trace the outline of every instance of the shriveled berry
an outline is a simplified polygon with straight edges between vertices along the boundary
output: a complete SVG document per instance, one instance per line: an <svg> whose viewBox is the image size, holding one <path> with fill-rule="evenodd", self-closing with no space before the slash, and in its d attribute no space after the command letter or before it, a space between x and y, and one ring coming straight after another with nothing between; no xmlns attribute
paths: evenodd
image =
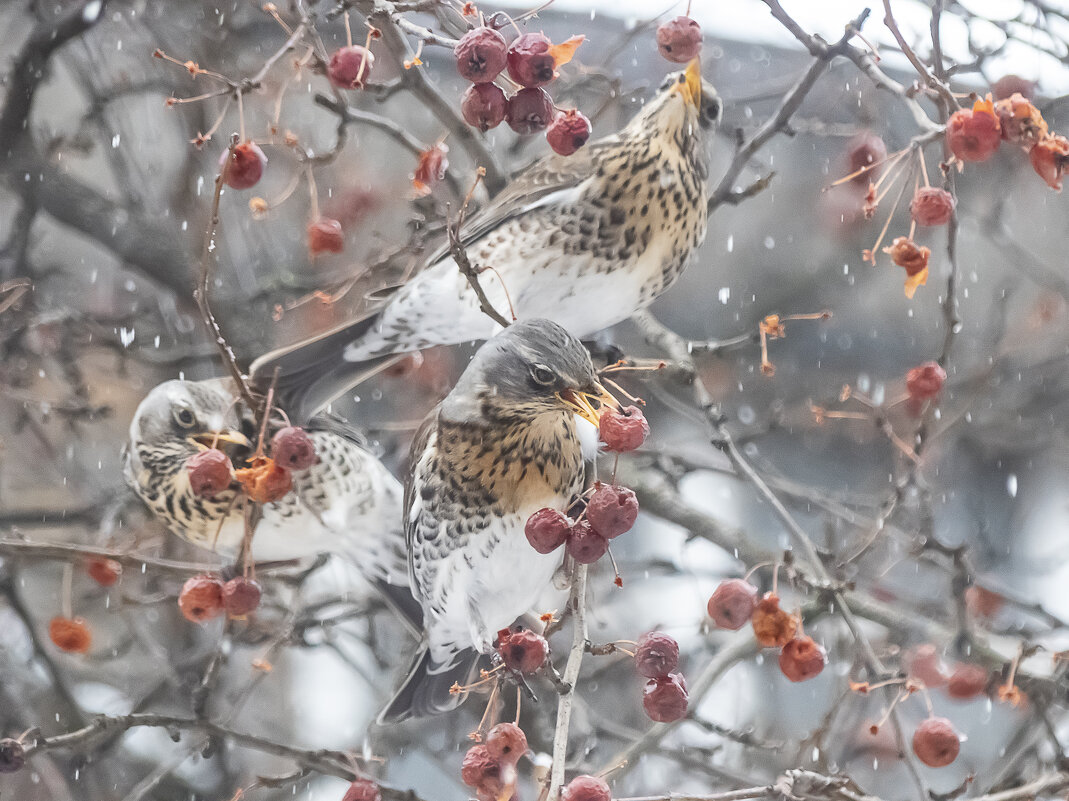
<svg viewBox="0 0 1069 801"><path fill-rule="evenodd" d="M1051 134L1034 145L1029 152L1030 161L1036 173L1055 191L1061 192L1064 172L1069 163L1069 139L1063 136Z"/></svg>
<svg viewBox="0 0 1069 801"><path fill-rule="evenodd" d="M949 719L938 717L930 717L919 725L912 739L913 751L923 763L931 767L943 767L954 762L960 752L960 737Z"/></svg>
<svg viewBox="0 0 1069 801"><path fill-rule="evenodd" d="M561 801L611 801L611 792L609 786L602 778L588 775L580 775L572 779L561 791Z"/></svg>
<svg viewBox="0 0 1069 801"><path fill-rule="evenodd" d="M606 445L608 450L616 452L627 452L635 450L643 443L650 432L650 427L639 407L633 405L625 408L621 411L611 408L605 408L600 418L599 431L600 440Z"/></svg>
<svg viewBox="0 0 1069 801"><path fill-rule="evenodd" d="M206 449L195 454L186 461L186 468L191 490L197 497L210 498L229 487L232 479L232 465L228 456L220 450L212 449Z"/></svg>
<svg viewBox="0 0 1069 801"><path fill-rule="evenodd" d="M673 63L687 63L698 56L702 48L702 31L700 25L692 18L685 16L679 16L660 25L656 32L656 39L659 51L664 58Z"/></svg>
<svg viewBox="0 0 1069 801"><path fill-rule="evenodd" d="M729 630L737 630L743 627L751 618L758 604L757 588L746 580L737 578L726 580L720 583L708 601L707 608L708 613L717 627Z"/></svg>
<svg viewBox="0 0 1069 801"><path fill-rule="evenodd" d="M440 141L420 153L412 178L412 184L416 196L422 197L431 193L434 187L445 177L449 164L446 155L449 149L445 142Z"/></svg>
<svg viewBox="0 0 1069 801"><path fill-rule="evenodd" d="M797 620L793 615L781 609L778 596L768 592L758 603L752 617L752 622L757 642L764 647L781 647L787 644L794 636L797 629Z"/></svg>
<svg viewBox="0 0 1069 801"><path fill-rule="evenodd" d="M515 777L515 770L514 766L493 755L486 745L478 744L468 750L462 762L461 773L462 781L467 785L494 797L503 792L505 788L514 783Z"/></svg>
<svg viewBox="0 0 1069 801"><path fill-rule="evenodd" d="M257 609L261 601L262 591L260 585L254 580L240 575L226 582L222 587L222 602L226 613L230 616L241 616L246 615Z"/></svg>
<svg viewBox="0 0 1069 801"><path fill-rule="evenodd" d="M596 532L606 539L612 539L630 530L636 521L639 510L638 500L634 492L629 488L602 484L594 492L588 502L586 512L588 520Z"/></svg>
<svg viewBox="0 0 1069 801"><path fill-rule="evenodd" d="M592 564L607 552L609 545L608 540L595 531L588 520L582 520L572 526L567 542L567 551L579 564Z"/></svg>
<svg viewBox="0 0 1069 801"><path fill-rule="evenodd" d="M912 368L907 372L906 381L907 392L910 398L920 401L933 399L939 395L947 377L944 368L935 361L927 361L916 367Z"/></svg>
<svg viewBox="0 0 1069 801"><path fill-rule="evenodd" d="M502 89L493 83L477 83L469 87L464 93L461 103L461 110L464 120L470 125L484 132L497 126L505 119L508 108L508 101Z"/></svg>
<svg viewBox="0 0 1069 801"><path fill-rule="evenodd" d="M341 801L381 801L381 794L379 786L374 782L368 779L357 779L351 783Z"/></svg>
<svg viewBox="0 0 1069 801"><path fill-rule="evenodd" d="M317 459L315 445L305 430L299 427L288 426L279 430L273 435L271 443L271 453L275 462L291 470L304 470L315 464Z"/></svg>
<svg viewBox="0 0 1069 801"><path fill-rule="evenodd" d="M506 67L508 48L505 38L497 31L489 27L481 26L467 32L454 47L454 54L459 74L464 78L474 83L483 83L492 81Z"/></svg>
<svg viewBox="0 0 1069 801"><path fill-rule="evenodd" d="M850 140L847 146L847 163L848 174L853 174L864 168L869 168L853 177L851 181L864 187L878 179L883 169L882 163L887 159L887 148L881 137L870 131L863 131Z"/></svg>
<svg viewBox="0 0 1069 801"><path fill-rule="evenodd" d="M679 658L679 645L675 639L663 633L654 631L642 635L637 642L634 659L638 672L648 678L655 678L669 674L677 669Z"/></svg>
<svg viewBox="0 0 1069 801"><path fill-rule="evenodd" d="M643 707L648 717L657 722L671 722L682 719L687 714L688 700L688 693L684 677L679 672L674 672L667 675L648 680L643 692Z"/></svg>
<svg viewBox="0 0 1069 801"><path fill-rule="evenodd" d="M509 99L506 115L506 120L511 129L518 134L527 135L543 130L547 127L553 115L553 106L549 95L543 90L539 88L527 88L519 91Z"/></svg>
<svg viewBox="0 0 1069 801"><path fill-rule="evenodd" d="M57 616L52 619L49 624L49 636L54 645L65 652L86 654L90 649L92 638L87 622L80 617L72 618Z"/></svg>
<svg viewBox="0 0 1069 801"><path fill-rule="evenodd" d="M978 665L967 663L963 663L956 666L947 681L946 690L948 696L955 699L964 700L973 698L983 693L987 688L989 677L987 671Z"/></svg>
<svg viewBox="0 0 1069 801"><path fill-rule="evenodd" d="M229 165L227 161L227 155L229 151L224 151L219 160L219 170L225 170L224 179L225 183L233 189L242 190L250 188L256 184L261 179L267 158L259 146L249 140L235 146L230 156Z"/></svg>
<svg viewBox="0 0 1069 801"><path fill-rule="evenodd" d="M86 569L89 576L100 585L104 587L110 587L116 584L122 573L122 564L116 560L103 557L93 557L87 560Z"/></svg>
<svg viewBox="0 0 1069 801"><path fill-rule="evenodd" d="M340 221L330 218L322 217L309 223L306 230L307 244L310 256L314 256L324 253L343 253L345 243L344 232Z"/></svg>
<svg viewBox="0 0 1069 801"><path fill-rule="evenodd" d="M374 62L374 55L364 47L359 45L351 45L340 48L333 53L329 61L327 72L330 82L335 86L342 89L363 88L372 69Z"/></svg>
<svg viewBox="0 0 1069 801"><path fill-rule="evenodd" d="M946 125L946 137L948 145L956 158L964 162L981 162L990 159L998 149L1002 139L999 119L994 110L994 106L990 95L985 99L976 101L971 109L961 109L952 114Z"/></svg>
<svg viewBox="0 0 1069 801"><path fill-rule="evenodd" d="M564 544L568 538L572 525L572 520L556 509L544 508L537 511L529 517L525 525L525 534L529 542L538 553L547 554Z"/></svg>
<svg viewBox="0 0 1069 801"><path fill-rule="evenodd" d="M517 37L507 49L507 64L509 76L520 85L526 87L539 87L553 80L556 67L555 57L551 51L552 41L542 32L530 32Z"/></svg>
<svg viewBox="0 0 1069 801"><path fill-rule="evenodd" d="M911 217L920 226L937 226L946 224L952 217L956 204L955 198L947 191L941 188L928 186L917 189L910 205Z"/></svg>
<svg viewBox="0 0 1069 801"><path fill-rule="evenodd" d="M522 629L518 631L511 632L498 643L497 649L507 667L524 675L535 673L543 666L548 655L549 648L546 639L533 631Z"/></svg>
<svg viewBox="0 0 1069 801"><path fill-rule="evenodd" d="M572 155L589 140L592 130L590 120L583 114L576 109L570 109L557 115L549 125L546 135L550 147L557 153L565 156Z"/></svg>
<svg viewBox="0 0 1069 801"><path fill-rule="evenodd" d="M235 480L242 485L250 500L259 503L272 503L284 497L292 488L292 475L289 470L275 463L273 459L266 457L259 457L252 462L252 467L235 470Z"/></svg>
<svg viewBox="0 0 1069 801"><path fill-rule="evenodd" d="M220 615L224 610L222 593L223 583L218 577L205 574L192 577L185 582L179 596L178 605L184 617L192 622L203 623Z"/></svg>
<svg viewBox="0 0 1069 801"><path fill-rule="evenodd" d="M999 118L1002 139L1013 144L1018 144L1027 149L1048 136L1048 126L1039 109L1021 94L1016 93L995 103L995 111Z"/></svg>
<svg viewBox="0 0 1069 801"><path fill-rule="evenodd" d="M815 677L823 670L827 660L825 649L808 636L802 636L791 640L783 646L779 656L779 666L784 675L793 682L805 681Z"/></svg>
<svg viewBox="0 0 1069 801"><path fill-rule="evenodd" d="M21 742L13 738L2 738L0 741L0 773L12 773L21 769L25 764L25 750Z"/></svg>
<svg viewBox="0 0 1069 801"><path fill-rule="evenodd" d="M526 735L516 723L504 722L496 725L488 732L485 741L485 746L492 755L505 762L515 764L529 750Z"/></svg>
<svg viewBox="0 0 1069 801"><path fill-rule="evenodd" d="M920 680L927 688L934 688L946 684L947 680L942 660L936 647L931 642L909 648L902 656L902 667L910 678Z"/></svg>

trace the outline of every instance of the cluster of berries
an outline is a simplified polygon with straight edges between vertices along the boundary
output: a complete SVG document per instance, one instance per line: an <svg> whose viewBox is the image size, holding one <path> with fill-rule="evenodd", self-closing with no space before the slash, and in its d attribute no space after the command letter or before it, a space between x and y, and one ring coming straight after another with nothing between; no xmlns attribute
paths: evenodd
<svg viewBox="0 0 1069 801"><path fill-rule="evenodd" d="M909 678L921 682L928 689L942 689L948 697L957 700L966 700L975 698L985 693L990 682L988 670L974 663L957 663L951 671L944 663L934 645L929 643L911 648L904 653L902 659L902 666Z"/></svg>
<svg viewBox="0 0 1069 801"><path fill-rule="evenodd" d="M825 650L809 636L798 633L799 618L781 609L779 597L770 592L758 600L756 587L741 578L722 581L708 601L707 612L719 629L739 630L748 622L752 622L756 641L764 647L780 647L779 665L782 672L790 681L799 682L811 679L822 672L828 659Z"/></svg>
<svg viewBox="0 0 1069 801"><path fill-rule="evenodd" d="M293 485L292 472L308 469L316 463L317 456L314 444L303 428L287 426L275 432L270 444L270 456L257 456L252 459L248 468L235 469L229 457L221 450L210 448L199 452L188 459L186 465L191 490L196 497L211 498L229 488L234 481L241 485L250 499L258 503L269 503L277 501L288 493Z"/></svg>
<svg viewBox="0 0 1069 801"><path fill-rule="evenodd" d="M240 575L224 582L221 577L209 574L202 574L190 578L185 582L179 595L178 604L183 615L192 622L202 623L212 619L225 612L229 617L240 617L253 612L260 604L262 593L259 583L252 579Z"/></svg>
<svg viewBox="0 0 1069 801"><path fill-rule="evenodd" d="M679 647L676 639L659 632L650 632L641 636L636 645L634 660L637 671L648 680L643 691L643 709L651 720L658 722L672 722L686 717L688 706L688 693L684 676L678 671Z"/></svg>
<svg viewBox="0 0 1069 801"><path fill-rule="evenodd" d="M545 130L547 140L553 150L562 155L571 155L586 143L591 133L591 124L588 118L576 109L557 111L544 87L557 77L559 67L570 61L584 37L578 36L556 45L542 32L521 34L510 45L498 30L488 25L480 25L467 32L456 44L454 54L459 75L473 83L463 95L461 106L462 116L468 124L485 132L505 121L516 134L527 135ZM493 81L506 69L510 79L521 88L510 97Z"/></svg>
<svg viewBox="0 0 1069 801"><path fill-rule="evenodd" d="M512 797L517 777L516 765L528 750L527 738L521 728L515 723L504 722L496 725L490 729L483 742L472 746L464 756L461 769L462 782L474 789L478 801L495 801Z"/></svg>

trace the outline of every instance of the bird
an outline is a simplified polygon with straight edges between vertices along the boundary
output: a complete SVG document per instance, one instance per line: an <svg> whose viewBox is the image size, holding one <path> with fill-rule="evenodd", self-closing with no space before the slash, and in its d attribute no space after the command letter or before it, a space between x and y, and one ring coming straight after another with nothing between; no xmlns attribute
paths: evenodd
<svg viewBox="0 0 1069 801"><path fill-rule="evenodd" d="M352 563L418 630L419 614L408 588L408 560L401 515L403 491L401 484L371 452L359 434L338 418L321 414L305 426L318 458L310 468L293 472L293 490L276 502L264 504L251 541L251 557L257 561L295 559L325 552L336 553ZM141 401L131 421L125 452L124 475L128 484L161 522L183 540L233 559L239 554L245 533L245 516L234 485L206 499L192 492L186 463L192 456L212 446L224 450L239 467L253 454L256 427L229 379L186 380L176 379L157 384Z"/></svg>
<svg viewBox="0 0 1069 801"><path fill-rule="evenodd" d="M400 690L379 716L382 723L432 715L455 708L463 699L449 688L469 681L481 655L490 652L496 633L525 615L550 584L561 559L560 553L541 555L527 542L523 529L529 516L543 507L565 510L584 487L586 462L596 454L595 428L606 404L615 408L617 403L598 380L589 354L579 340L551 320L533 319L514 323L480 346L449 394L426 418L413 441L403 503L412 592L423 608L424 645Z"/></svg>
<svg viewBox="0 0 1069 801"><path fill-rule="evenodd" d="M703 79L696 59L684 71L670 74L655 97L619 132L591 142L572 156L548 155L518 173L503 190L461 228L460 238L489 302L505 317L552 319L582 339L623 320L648 305L675 282L706 235L708 198L704 134L719 123L724 105L711 84ZM428 347L486 340L501 326L481 310L477 296L445 245L429 256L426 268L393 292L383 307L320 335L267 353L252 365L253 373L270 379L278 371L277 390L293 415L311 414L389 363L394 355Z"/></svg>

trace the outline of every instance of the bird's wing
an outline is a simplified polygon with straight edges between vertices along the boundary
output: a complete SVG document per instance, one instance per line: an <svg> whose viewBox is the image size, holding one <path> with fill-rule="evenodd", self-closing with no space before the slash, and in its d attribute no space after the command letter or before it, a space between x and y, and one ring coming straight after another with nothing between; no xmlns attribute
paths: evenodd
<svg viewBox="0 0 1069 801"><path fill-rule="evenodd" d="M411 575L412 567L413 543L422 509L422 502L420 494L423 478L421 463L436 429L440 411L440 403L429 413L417 429L409 451L409 469L404 486L403 509L405 534L409 557L410 578L414 593L417 589L415 577Z"/></svg>

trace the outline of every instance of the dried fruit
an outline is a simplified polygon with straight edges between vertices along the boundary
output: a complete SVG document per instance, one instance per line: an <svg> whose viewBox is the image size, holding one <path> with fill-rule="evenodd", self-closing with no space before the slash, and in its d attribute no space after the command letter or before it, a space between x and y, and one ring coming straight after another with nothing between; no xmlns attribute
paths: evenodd
<svg viewBox="0 0 1069 801"><path fill-rule="evenodd" d="M949 697L961 700L973 698L981 694L986 690L988 683L988 672L983 668L977 665L969 663L960 663L954 670L947 681L946 692Z"/></svg>
<svg viewBox="0 0 1069 801"><path fill-rule="evenodd" d="M87 622L80 617L72 618L57 616L52 619L49 624L49 636L54 645L65 652L74 653L87 653L91 645L91 634Z"/></svg>
<svg viewBox="0 0 1069 801"><path fill-rule="evenodd" d="M364 47L359 45L351 45L337 49L332 55L328 63L327 74L330 81L334 86L342 89L363 88L374 64L374 55Z"/></svg>
<svg viewBox="0 0 1069 801"><path fill-rule="evenodd" d="M1049 186L1061 193L1063 173L1069 161L1069 139L1060 135L1050 135L1038 142L1029 152L1030 160L1034 170Z"/></svg>
<svg viewBox="0 0 1069 801"><path fill-rule="evenodd" d="M244 616L255 610L260 604L262 593L260 585L254 580L242 576L238 576L231 579L224 584L221 591L223 607L229 616Z"/></svg>
<svg viewBox="0 0 1069 801"><path fill-rule="evenodd" d="M650 432L650 428L640 408L633 405L627 407L620 411L612 408L605 408L600 418L599 433L600 439L610 451L619 452L627 452L635 450L643 443Z"/></svg>
<svg viewBox="0 0 1069 801"><path fill-rule="evenodd" d="M219 169L224 171L224 182L233 189L242 190L251 188L261 179L267 158L259 146L249 140L235 146L232 152L224 151L219 160ZM227 153L231 154L227 164Z"/></svg>
<svg viewBox="0 0 1069 801"><path fill-rule="evenodd" d="M505 762L491 753L486 745L478 744L468 750L462 762L461 777L465 784L491 796L498 797L515 782L515 769L513 764Z"/></svg>
<svg viewBox="0 0 1069 801"><path fill-rule="evenodd" d="M910 398L918 401L931 400L939 395L944 385L947 375L944 368L936 361L928 361L907 371L906 378L907 392Z"/></svg>
<svg viewBox="0 0 1069 801"><path fill-rule="evenodd" d="M847 164L848 175L871 165L876 165L856 175L852 179L853 183L866 187L877 179L882 172L882 163L887 159L887 148L881 137L870 131L863 131L855 136L847 146Z"/></svg>
<svg viewBox="0 0 1069 801"><path fill-rule="evenodd" d="M505 119L508 107L508 101L502 89L493 83L477 83L469 87L464 93L461 103L461 113L466 123L484 132L497 126Z"/></svg>
<svg viewBox="0 0 1069 801"><path fill-rule="evenodd" d="M637 643L634 657L637 670L642 675L649 678L655 678L669 674L677 669L679 658L679 645L675 639L663 633L654 631L645 634L640 637Z"/></svg>
<svg viewBox="0 0 1069 801"><path fill-rule="evenodd" d="M251 500L258 503L271 503L278 500L287 494L292 488L292 476L289 470L276 464L273 459L266 457L258 457L252 461L252 467L235 471L235 479L240 483Z"/></svg>
<svg viewBox="0 0 1069 801"><path fill-rule="evenodd" d="M679 672L674 672L667 675L649 680L645 686L643 693L643 707L648 717L657 722L671 722L682 719L687 714L688 700L688 694L684 677Z"/></svg>
<svg viewBox="0 0 1069 801"><path fill-rule="evenodd" d="M521 629L517 631L503 630L499 635L497 650L505 664L510 669L525 675L537 672L544 664L549 652L548 644L544 637L530 630Z"/></svg>
<svg viewBox="0 0 1069 801"><path fill-rule="evenodd" d="M422 197L430 194L434 186L444 178L449 164L447 157L448 147L442 142L438 142L426 150L421 152L412 179L413 188L417 197Z"/></svg>
<svg viewBox="0 0 1069 801"><path fill-rule="evenodd" d="M340 221L331 218L321 217L307 224L306 235L309 254L313 257L322 253L341 253L344 249L345 242L343 229Z"/></svg>
<svg viewBox="0 0 1069 801"><path fill-rule="evenodd" d="M698 56L702 47L702 33L700 25L692 18L685 16L678 16L673 19L661 24L656 31L656 39L659 51L664 58L673 63L687 63Z"/></svg>
<svg viewBox="0 0 1069 801"><path fill-rule="evenodd" d="M592 564L607 552L609 545L608 540L595 531L587 520L581 520L573 525L570 531L567 542L567 551L579 564Z"/></svg>
<svg viewBox="0 0 1069 801"><path fill-rule="evenodd" d="M291 470L304 470L315 464L317 457L314 443L303 428L291 426L287 426L277 431L273 436L271 442L271 453L275 462Z"/></svg>
<svg viewBox="0 0 1069 801"><path fill-rule="evenodd" d="M186 468L191 490L196 497L210 498L229 487L232 479L233 469L229 457L221 451L214 449L206 449L195 454L186 461Z"/></svg>
<svg viewBox="0 0 1069 801"><path fill-rule="evenodd" d="M467 32L454 47L454 54L459 74L464 78L474 83L484 83L492 81L507 65L508 46L505 39L498 31L486 26L479 26Z"/></svg>
<svg viewBox="0 0 1069 801"><path fill-rule="evenodd" d="M0 741L0 773L12 773L21 769L25 764L25 750L21 742L13 738L2 738Z"/></svg>
<svg viewBox="0 0 1069 801"><path fill-rule="evenodd" d="M1028 148L1048 136L1048 127L1039 110L1025 97L1017 92L1011 96L997 101L995 107L1000 123L1002 137L1005 141Z"/></svg>
<svg viewBox="0 0 1069 801"><path fill-rule="evenodd" d="M995 112L990 93L986 99L975 101L972 109L962 109L953 113L947 123L946 134L948 145L955 157L964 162L982 162L992 157L997 150L1002 140L999 119Z"/></svg>
<svg viewBox="0 0 1069 801"><path fill-rule="evenodd" d="M547 554L564 544L568 537L572 526L572 520L556 509L544 508L537 511L529 517L525 525L525 534L529 542L538 553Z"/></svg>
<svg viewBox="0 0 1069 801"><path fill-rule="evenodd" d="M587 142L592 132L592 127L589 119L576 109L571 109L557 115L550 124L546 134L549 145L558 154L567 156L573 154Z"/></svg>
<svg viewBox="0 0 1069 801"><path fill-rule="evenodd" d="M934 688L944 685L947 681L942 660L937 649L933 644L927 643L909 649L902 656L902 667L909 677L921 681L927 688Z"/></svg>
<svg viewBox="0 0 1069 801"><path fill-rule="evenodd" d="M792 615L781 609L778 596L771 593L767 593L758 603L752 615L752 623L757 642L764 647L781 647L787 644L794 636L797 629L797 619Z"/></svg>
<svg viewBox="0 0 1069 801"><path fill-rule="evenodd" d="M809 680L820 674L823 670L827 660L825 649L808 636L802 636L791 640L783 646L779 656L779 666L784 675L792 682L799 682Z"/></svg>
<svg viewBox="0 0 1069 801"><path fill-rule="evenodd" d="M368 779L357 779L351 783L345 794L342 798L342 801L381 801L381 793L378 785L374 782Z"/></svg>
<svg viewBox="0 0 1069 801"><path fill-rule="evenodd" d="M532 88L543 86L555 78L557 68L570 61L579 45L584 41L584 36L575 36L558 45L553 45L550 39L541 32L535 33L531 32L517 37L508 48L507 63L509 76L523 87Z"/></svg>
<svg viewBox="0 0 1069 801"><path fill-rule="evenodd" d="M612 539L630 530L636 521L639 510L639 504L635 493L629 488L612 485L600 484L587 503L586 516L594 530L605 539Z"/></svg>
<svg viewBox="0 0 1069 801"><path fill-rule="evenodd" d="M553 106L549 95L543 90L539 88L527 88L519 91L509 99L506 115L506 120L511 129L518 134L526 135L538 132L546 128L553 116Z"/></svg>
<svg viewBox="0 0 1069 801"><path fill-rule="evenodd" d="M883 248L883 252L888 253L896 265L905 268L907 275L907 279L905 283L905 293L907 298L912 298L919 286L926 284L928 273L928 263L931 253L930 249L924 246L918 246L910 237L897 237L889 247Z"/></svg>
<svg viewBox="0 0 1069 801"><path fill-rule="evenodd" d="M611 801L611 792L609 786L602 778L588 775L580 775L572 779L561 791L560 801Z"/></svg>
<svg viewBox="0 0 1069 801"><path fill-rule="evenodd" d="M722 629L737 630L743 627L751 618L757 606L757 588L745 580L736 578L723 581L718 586L708 601L707 610L715 625Z"/></svg>
<svg viewBox="0 0 1069 801"><path fill-rule="evenodd" d="M992 86L992 92L996 100L1008 98L1017 93L1030 100L1035 96L1036 83L1013 74L1009 74L996 81Z"/></svg>
<svg viewBox="0 0 1069 801"><path fill-rule="evenodd" d="M938 717L932 717L923 721L914 733L912 744L914 752L923 763L931 767L941 767L951 764L957 757L960 750L960 738L949 719Z"/></svg>
<svg viewBox="0 0 1069 801"><path fill-rule="evenodd" d="M910 205L911 217L921 226L937 226L946 224L952 218L956 203L955 198L947 191L941 188L928 186L917 189Z"/></svg>
<svg viewBox="0 0 1069 801"><path fill-rule="evenodd" d="M507 763L515 764L528 750L527 738L522 730L516 723L504 722L496 725L488 732L485 741L485 745L491 755Z"/></svg>
<svg viewBox="0 0 1069 801"><path fill-rule="evenodd" d="M117 583L122 573L122 564L116 560L104 557L92 557L87 560L86 569L89 576L103 587L110 587Z"/></svg>
<svg viewBox="0 0 1069 801"><path fill-rule="evenodd" d="M179 596L178 605L184 617L192 622L202 623L220 615L224 611L222 594L223 583L218 577L206 574L193 576L185 582Z"/></svg>

